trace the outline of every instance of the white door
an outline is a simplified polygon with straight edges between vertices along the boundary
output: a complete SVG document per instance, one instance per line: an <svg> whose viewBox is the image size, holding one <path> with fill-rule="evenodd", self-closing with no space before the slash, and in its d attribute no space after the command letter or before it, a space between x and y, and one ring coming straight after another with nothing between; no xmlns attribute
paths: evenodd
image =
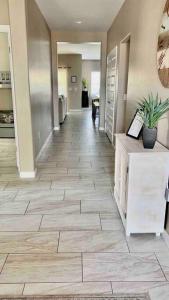
<svg viewBox="0 0 169 300"><path fill-rule="evenodd" d="M106 106L105 121L105 125L106 133L111 142L114 143L115 124L116 110L116 105L115 107L116 101L116 93L117 73L117 47L115 47L110 53L107 58L107 71L106 90Z"/></svg>

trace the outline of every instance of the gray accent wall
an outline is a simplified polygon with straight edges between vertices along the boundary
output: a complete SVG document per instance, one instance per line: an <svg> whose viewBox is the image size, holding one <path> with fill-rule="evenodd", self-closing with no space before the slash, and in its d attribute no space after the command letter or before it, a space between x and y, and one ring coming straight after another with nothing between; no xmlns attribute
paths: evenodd
<svg viewBox="0 0 169 300"><path fill-rule="evenodd" d="M29 73L30 95L31 111L32 121L33 141L34 149L34 153L35 157L37 156L42 147L52 130L52 97L51 66L51 46L50 31L37 5L34 0L27 0L27 11L26 9L27 17L27 28L28 50Z"/></svg>

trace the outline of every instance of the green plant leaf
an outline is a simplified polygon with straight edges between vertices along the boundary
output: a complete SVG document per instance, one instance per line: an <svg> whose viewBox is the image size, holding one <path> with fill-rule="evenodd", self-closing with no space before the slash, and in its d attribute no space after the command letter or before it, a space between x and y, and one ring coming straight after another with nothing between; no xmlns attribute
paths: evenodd
<svg viewBox="0 0 169 300"><path fill-rule="evenodd" d="M151 92L146 99L145 96L142 101L138 103L138 111L140 115L143 120L145 126L150 128L154 128L156 127L158 122L167 111L169 111L169 98L163 101L162 101L160 97L159 99L158 92L155 98Z"/></svg>

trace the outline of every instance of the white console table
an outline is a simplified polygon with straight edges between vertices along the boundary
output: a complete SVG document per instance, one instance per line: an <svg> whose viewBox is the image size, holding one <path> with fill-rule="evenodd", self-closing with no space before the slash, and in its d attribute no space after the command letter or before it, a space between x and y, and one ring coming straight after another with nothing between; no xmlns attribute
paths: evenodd
<svg viewBox="0 0 169 300"><path fill-rule="evenodd" d="M144 148L141 140L136 140L126 136L125 134L117 134L116 137L115 171L115 183L114 194L121 217L126 230L126 235L128 236L133 233L155 233L158 237L164 230L164 222L166 205L165 194L165 190L167 185L169 173L169 151L157 141L153 150L145 149Z"/></svg>

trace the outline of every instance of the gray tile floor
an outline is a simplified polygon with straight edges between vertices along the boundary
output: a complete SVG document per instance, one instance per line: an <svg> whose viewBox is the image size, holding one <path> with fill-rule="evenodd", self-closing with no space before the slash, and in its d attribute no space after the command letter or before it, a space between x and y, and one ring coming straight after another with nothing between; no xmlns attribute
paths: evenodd
<svg viewBox="0 0 169 300"><path fill-rule="evenodd" d="M49 143L38 162L38 171L37 178L33 180L20 180L17 174L15 156L15 145L13 140L0 140L0 295L31 295L86 294L137 293L149 292L152 300L169 300L169 250L163 239L150 235L136 235L126 238L113 196L114 151L105 134L98 131L98 126L93 124L90 112L86 112L69 115L60 131L54 133Z"/></svg>

